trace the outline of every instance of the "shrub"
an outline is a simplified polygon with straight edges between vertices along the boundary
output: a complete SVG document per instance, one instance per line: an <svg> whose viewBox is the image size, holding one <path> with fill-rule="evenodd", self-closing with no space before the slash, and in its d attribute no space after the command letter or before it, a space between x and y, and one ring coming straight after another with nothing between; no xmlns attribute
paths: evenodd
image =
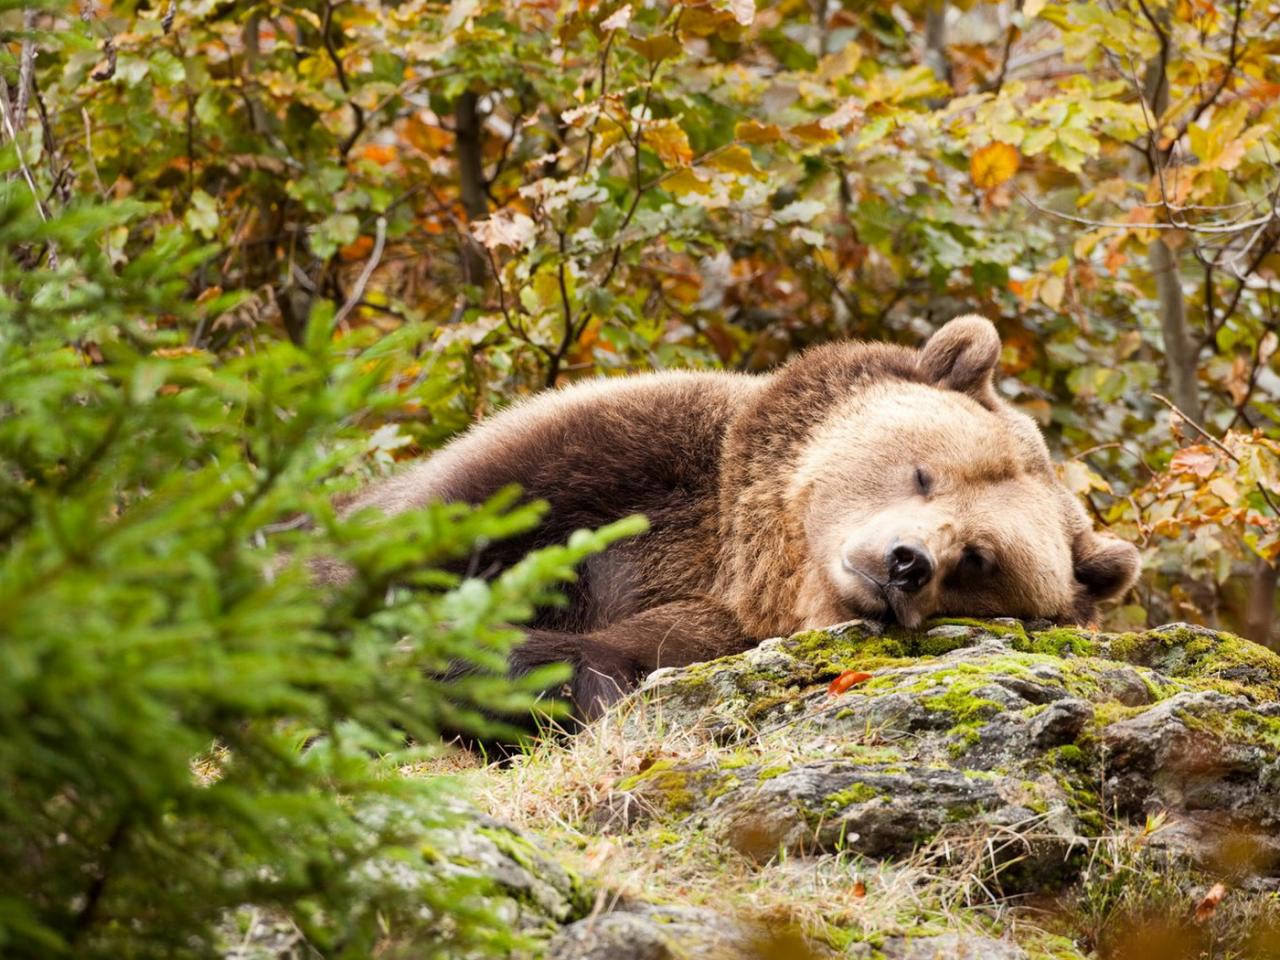
<svg viewBox="0 0 1280 960"><path fill-rule="evenodd" d="M316 309L303 345L260 335L221 356L185 346L196 321L185 279L209 253L158 227L126 258L112 244L152 211L133 203L77 202L44 218L16 179L0 196L0 825L0 952L7 956L201 956L215 950L214 931L229 909L245 903L283 910L321 954L366 957L384 929L410 924L415 957L467 947L477 955L507 950L511 935L486 915L483 886L474 881L431 877L431 852L423 831L447 822L447 783L395 776L397 766L429 752L445 719L452 729L474 729L485 714L527 710L551 675L508 681L502 668L518 622L554 595L577 561L637 525L625 523L537 553L490 582L462 581L440 568L486 541L530 528L540 512L507 494L477 509L440 505L396 519L337 516L330 502L366 449L369 419L442 388L429 377L407 393L389 386L412 327L381 339L335 336L331 306ZM324 590L311 584L302 559L314 551L341 558L356 571L349 584ZM476 669L451 685L436 678L459 659Z"/></svg>

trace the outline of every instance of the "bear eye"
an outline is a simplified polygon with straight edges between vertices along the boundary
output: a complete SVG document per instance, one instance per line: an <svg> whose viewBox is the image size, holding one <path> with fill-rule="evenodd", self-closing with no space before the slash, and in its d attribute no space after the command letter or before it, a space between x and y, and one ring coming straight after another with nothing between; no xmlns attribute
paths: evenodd
<svg viewBox="0 0 1280 960"><path fill-rule="evenodd" d="M976 576L988 575L994 571L994 562L986 552L976 547L966 546L963 550L959 564L960 571L963 575L971 577Z"/></svg>
<svg viewBox="0 0 1280 960"><path fill-rule="evenodd" d="M918 493L923 496L927 496L931 492L933 484L933 480L925 470L921 467L916 467L914 474L915 483Z"/></svg>

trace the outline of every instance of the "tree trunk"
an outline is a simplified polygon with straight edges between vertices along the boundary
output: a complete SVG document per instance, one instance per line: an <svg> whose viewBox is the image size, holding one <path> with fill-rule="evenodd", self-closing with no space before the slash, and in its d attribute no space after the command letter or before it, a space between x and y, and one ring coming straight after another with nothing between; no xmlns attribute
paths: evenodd
<svg viewBox="0 0 1280 960"><path fill-rule="evenodd" d="M1273 641L1272 632L1274 622L1276 594L1280 570L1258 558L1252 580L1249 601L1244 628L1246 636L1250 639L1275 649L1280 645Z"/></svg>
<svg viewBox="0 0 1280 960"><path fill-rule="evenodd" d="M1177 253L1159 236L1149 247L1148 257L1160 307L1160 320L1167 364L1167 379L1173 402L1190 417L1200 421L1202 413L1196 381L1197 353L1187 325L1185 300L1182 288ZM1169 104L1169 86L1167 74L1172 42L1167 11L1157 11L1153 24L1160 35L1160 51L1146 66L1142 92L1150 110L1152 129L1149 134L1146 152L1150 176L1157 177L1167 158L1158 141L1160 122Z"/></svg>
<svg viewBox="0 0 1280 960"><path fill-rule="evenodd" d="M925 30L925 61L938 80L950 83L952 74L946 52L946 24L947 4L941 0L936 0L926 9Z"/></svg>
<svg viewBox="0 0 1280 960"><path fill-rule="evenodd" d="M1160 319L1167 366L1167 377L1173 402L1190 417L1200 421L1202 412L1197 385L1197 353L1187 324L1185 298L1182 289L1176 254L1163 239L1157 238L1150 246L1148 253L1150 267L1155 283L1160 309Z"/></svg>
<svg viewBox="0 0 1280 960"><path fill-rule="evenodd" d="M487 217L489 212L485 189L481 150L481 132L478 94L467 90L459 97L455 107L455 123L456 145L462 203L470 222ZM485 259L475 240L468 233L459 238L464 283L471 286L482 286L486 277Z"/></svg>

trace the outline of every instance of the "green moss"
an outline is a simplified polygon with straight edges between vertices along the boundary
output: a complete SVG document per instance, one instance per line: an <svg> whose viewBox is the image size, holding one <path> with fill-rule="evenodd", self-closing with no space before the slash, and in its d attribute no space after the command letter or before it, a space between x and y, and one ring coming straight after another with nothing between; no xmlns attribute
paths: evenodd
<svg viewBox="0 0 1280 960"><path fill-rule="evenodd" d="M1088 631L1077 628L1065 628L1059 627L1033 632L1014 639L1013 645L1015 649L1027 653L1048 654L1056 657L1073 656L1098 656L1101 650L1101 646L1094 635Z"/></svg>
<svg viewBox="0 0 1280 960"><path fill-rule="evenodd" d="M902 753L898 748L885 745L871 745L856 743L847 743L842 745L839 751L840 756L861 763L881 765L896 762L900 762L904 759Z"/></svg>
<svg viewBox="0 0 1280 960"><path fill-rule="evenodd" d="M646 837L653 846L670 846L681 842L686 838L674 830L666 829L651 831Z"/></svg>
<svg viewBox="0 0 1280 960"><path fill-rule="evenodd" d="M717 759L717 765L722 770L727 770L738 769L750 765L756 761L756 757L746 751L740 750L729 754L721 756Z"/></svg>
<svg viewBox="0 0 1280 960"><path fill-rule="evenodd" d="M952 739L948 746L948 754L955 758L963 756L981 739L977 726L968 726L955 731Z"/></svg>
<svg viewBox="0 0 1280 960"><path fill-rule="evenodd" d="M1280 656L1262 646L1230 634L1213 632L1183 624L1174 624L1142 633L1122 633L1107 637L1107 655L1112 659L1154 668L1174 678L1194 680L1200 689L1216 689L1229 694L1243 695L1255 700L1280 698Z"/></svg>
<svg viewBox="0 0 1280 960"><path fill-rule="evenodd" d="M644 771L621 781L616 788L623 792L640 791L649 796L659 798L670 812L692 811L698 795L691 787L690 775L687 770L676 767L673 760L659 760Z"/></svg>
<svg viewBox="0 0 1280 960"><path fill-rule="evenodd" d="M845 789L829 795L825 800L824 804L828 812L838 812L856 804L868 802L879 798L881 794L867 783L855 782Z"/></svg>
<svg viewBox="0 0 1280 960"><path fill-rule="evenodd" d="M1015 621L1000 623L976 619L956 617L934 618L926 624L926 629L941 625L957 625L975 628L991 635L1007 638L1021 638L1025 639L1027 635L1024 627Z"/></svg>
<svg viewBox="0 0 1280 960"><path fill-rule="evenodd" d="M1077 767L1085 765L1087 761L1083 752L1077 744L1072 743L1055 748L1053 755L1057 763L1068 766Z"/></svg>
<svg viewBox="0 0 1280 960"><path fill-rule="evenodd" d="M835 630L813 630L796 634L784 641L783 648L798 658L835 673L852 668L852 664L861 664L869 659L881 662L886 661L900 663L912 656L909 647L901 638L890 633L879 635L868 635L855 627Z"/></svg>
<svg viewBox="0 0 1280 960"><path fill-rule="evenodd" d="M777 777L791 769L788 765L773 765L761 769L757 775L758 781L763 782Z"/></svg>
<svg viewBox="0 0 1280 960"><path fill-rule="evenodd" d="M784 709L798 698L799 694L798 689L787 693L778 695L761 697L751 702L745 712L746 719L754 721L758 720L780 709Z"/></svg>
<svg viewBox="0 0 1280 960"><path fill-rule="evenodd" d="M973 691L979 684L970 685L955 683L938 695L926 697L921 701L922 706L931 711L943 711L951 715L957 727L981 723L1003 709L1000 704L992 700L974 695Z"/></svg>
<svg viewBox="0 0 1280 960"><path fill-rule="evenodd" d="M1085 960L1086 955L1082 953L1074 941L1068 937L1048 933L1035 929L1034 925L1026 925L1030 931L1020 944L1026 952L1029 960Z"/></svg>

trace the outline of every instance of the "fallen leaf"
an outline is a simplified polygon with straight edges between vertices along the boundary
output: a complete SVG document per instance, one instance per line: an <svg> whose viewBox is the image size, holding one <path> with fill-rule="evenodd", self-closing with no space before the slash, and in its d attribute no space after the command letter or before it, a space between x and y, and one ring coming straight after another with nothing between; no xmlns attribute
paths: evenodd
<svg viewBox="0 0 1280 960"><path fill-rule="evenodd" d="M1196 924L1203 924L1213 916L1217 908L1227 893L1227 887L1220 882L1213 885L1196 907L1194 916Z"/></svg>
<svg viewBox="0 0 1280 960"><path fill-rule="evenodd" d="M872 679L873 675L865 672L848 670L841 673L831 682L828 688L828 694L833 696L844 693L854 686Z"/></svg>

